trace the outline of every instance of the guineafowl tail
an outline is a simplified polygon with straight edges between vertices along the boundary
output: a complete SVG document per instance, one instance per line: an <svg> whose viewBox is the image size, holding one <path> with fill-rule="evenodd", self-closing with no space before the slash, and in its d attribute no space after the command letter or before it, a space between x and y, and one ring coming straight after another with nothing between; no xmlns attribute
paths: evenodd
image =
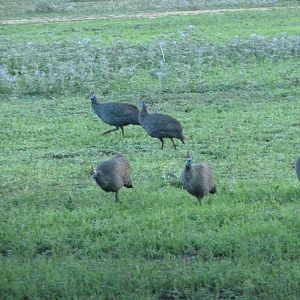
<svg viewBox="0 0 300 300"><path fill-rule="evenodd" d="M210 191L209 189L209 193L214 194L217 192L216 186L214 186L213 189L212 187Z"/></svg>
<svg viewBox="0 0 300 300"><path fill-rule="evenodd" d="M123 185L128 188L133 188L133 187L132 183L130 183L126 185Z"/></svg>
<svg viewBox="0 0 300 300"><path fill-rule="evenodd" d="M127 182L123 185L128 188L133 188L132 182L131 178L128 178L128 182Z"/></svg>
<svg viewBox="0 0 300 300"><path fill-rule="evenodd" d="M296 162L296 164L295 168L297 176L300 182L300 156L299 156Z"/></svg>

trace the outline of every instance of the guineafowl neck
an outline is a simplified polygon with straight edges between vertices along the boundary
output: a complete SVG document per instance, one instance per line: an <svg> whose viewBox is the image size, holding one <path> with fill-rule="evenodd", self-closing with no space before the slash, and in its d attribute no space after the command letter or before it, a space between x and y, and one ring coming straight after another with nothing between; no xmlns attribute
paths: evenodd
<svg viewBox="0 0 300 300"><path fill-rule="evenodd" d="M142 109L140 113L140 120L143 121L144 119L148 114L147 110L143 109Z"/></svg>
<svg viewBox="0 0 300 300"><path fill-rule="evenodd" d="M186 165L185 168L186 171L190 172L191 170L191 165Z"/></svg>
<svg viewBox="0 0 300 300"><path fill-rule="evenodd" d="M148 112L147 108L142 108L141 110L141 114L147 115L148 113Z"/></svg>
<svg viewBox="0 0 300 300"><path fill-rule="evenodd" d="M92 99L91 101L92 105L96 105L99 104L97 101L96 97L95 99Z"/></svg>
<svg viewBox="0 0 300 300"><path fill-rule="evenodd" d="M186 162L186 167L185 165L186 170L190 170L191 168L192 162L189 158Z"/></svg>
<svg viewBox="0 0 300 300"><path fill-rule="evenodd" d="M193 172L193 171L191 167L188 167L186 166L184 171L186 178L191 178L193 175L192 176Z"/></svg>

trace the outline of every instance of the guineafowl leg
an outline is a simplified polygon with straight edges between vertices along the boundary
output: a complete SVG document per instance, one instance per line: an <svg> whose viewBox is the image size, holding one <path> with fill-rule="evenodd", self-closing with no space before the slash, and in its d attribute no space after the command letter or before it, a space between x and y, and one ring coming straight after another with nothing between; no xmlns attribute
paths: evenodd
<svg viewBox="0 0 300 300"><path fill-rule="evenodd" d="M176 148L176 146L174 142L173 138L170 138L173 144L174 148L175 150Z"/></svg>
<svg viewBox="0 0 300 300"><path fill-rule="evenodd" d="M117 127L114 129L109 130L104 132L104 133L101 134L104 135L105 135L113 131L115 131L119 130L119 126L115 126Z"/></svg>
<svg viewBox="0 0 300 300"><path fill-rule="evenodd" d="M198 199L200 205L202 206L202 200L201 202L202 198L198 197L197 199Z"/></svg>
<svg viewBox="0 0 300 300"><path fill-rule="evenodd" d="M162 151L164 146L164 142L163 138L159 138L161 142L161 149Z"/></svg>
<svg viewBox="0 0 300 300"><path fill-rule="evenodd" d="M116 203L120 202L119 198L118 197L118 191L116 191L115 196L115 201Z"/></svg>
<svg viewBox="0 0 300 300"><path fill-rule="evenodd" d="M120 126L122 133L123 138L124 136L124 130L123 126Z"/></svg>

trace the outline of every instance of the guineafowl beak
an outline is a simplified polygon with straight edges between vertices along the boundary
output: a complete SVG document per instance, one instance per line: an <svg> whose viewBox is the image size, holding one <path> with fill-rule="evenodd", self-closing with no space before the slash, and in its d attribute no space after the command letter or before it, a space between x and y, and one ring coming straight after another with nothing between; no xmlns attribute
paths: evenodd
<svg viewBox="0 0 300 300"><path fill-rule="evenodd" d="M96 176L96 173L93 167L93 165L90 170L90 175L94 180Z"/></svg>
<svg viewBox="0 0 300 300"><path fill-rule="evenodd" d="M93 171L92 175L91 173L91 178L94 180L96 180L97 175L95 171Z"/></svg>

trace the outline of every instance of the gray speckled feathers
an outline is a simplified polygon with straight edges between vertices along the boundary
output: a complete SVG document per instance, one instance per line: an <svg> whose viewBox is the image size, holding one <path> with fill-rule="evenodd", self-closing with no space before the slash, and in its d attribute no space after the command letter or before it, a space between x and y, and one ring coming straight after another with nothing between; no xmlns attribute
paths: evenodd
<svg viewBox="0 0 300 300"><path fill-rule="evenodd" d="M296 162L296 164L295 168L297 176L300 182L300 156L299 156Z"/></svg>
<svg viewBox="0 0 300 300"><path fill-rule="evenodd" d="M116 102L102 103L98 103L96 96L93 92L89 97L93 109L97 116L105 123L117 127L107 131L102 134L104 134L121 129L123 137L124 135L124 129L123 127L131 124L134 125L140 125L139 120L139 111L136 106L132 104Z"/></svg>
<svg viewBox="0 0 300 300"><path fill-rule="evenodd" d="M132 188L132 182L130 174L131 174L131 169L130 164L127 158L123 155L116 155L110 159L102 162L96 169L97 170L92 170L91 174L93 178L96 182L104 191L109 192L115 192L115 199L117 203L119 201L118 194L119 189L124 186L128 188Z"/></svg>
<svg viewBox="0 0 300 300"><path fill-rule="evenodd" d="M163 138L170 138L172 142L175 149L177 148L173 140L173 138L179 139L184 144L184 140L183 131L180 122L170 116L162 114L152 113L154 114L149 114L146 105L143 101L139 119L140 123L145 130L151 137L158 138L161 142L161 149L163 149L164 143Z"/></svg>
<svg viewBox="0 0 300 300"><path fill-rule="evenodd" d="M201 203L201 199L208 193L212 193L212 194L216 192L216 186L212 171L210 165L206 162L195 163L191 164L191 156L188 152L187 159L185 167L182 173L182 183L185 189L191 194L196 197Z"/></svg>

